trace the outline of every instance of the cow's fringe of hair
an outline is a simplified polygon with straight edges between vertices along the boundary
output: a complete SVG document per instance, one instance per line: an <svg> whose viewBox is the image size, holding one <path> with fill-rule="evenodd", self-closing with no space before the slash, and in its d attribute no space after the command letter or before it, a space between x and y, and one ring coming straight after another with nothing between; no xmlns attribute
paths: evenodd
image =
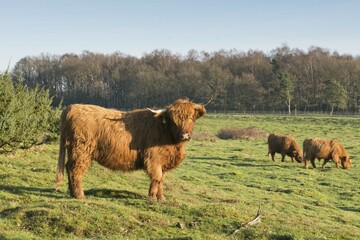
<svg viewBox="0 0 360 240"><path fill-rule="evenodd" d="M233 231L231 235L233 236L241 230L246 228L250 226L253 226L259 223L260 223L262 215L261 212L261 207L260 205L257 213L257 214L252 221L245 223L241 224L235 231Z"/></svg>

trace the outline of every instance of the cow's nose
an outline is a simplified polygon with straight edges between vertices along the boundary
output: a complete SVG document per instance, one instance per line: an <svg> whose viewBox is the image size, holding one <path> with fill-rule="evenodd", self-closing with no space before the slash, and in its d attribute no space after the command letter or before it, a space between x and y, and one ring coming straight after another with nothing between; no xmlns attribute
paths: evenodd
<svg viewBox="0 0 360 240"><path fill-rule="evenodd" d="M191 133L183 133L182 135L182 139L185 140L190 140L191 138Z"/></svg>

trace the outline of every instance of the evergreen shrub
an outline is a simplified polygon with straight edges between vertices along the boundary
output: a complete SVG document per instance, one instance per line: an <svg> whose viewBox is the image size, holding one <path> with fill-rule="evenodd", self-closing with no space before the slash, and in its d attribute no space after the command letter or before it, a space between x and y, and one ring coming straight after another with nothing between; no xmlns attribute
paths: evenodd
<svg viewBox="0 0 360 240"><path fill-rule="evenodd" d="M57 138L59 117L60 115L60 107L54 109L51 105L52 101L48 91L37 87L33 89L30 89L22 84L20 79L13 83L9 72L0 73L0 153L13 151L19 148L28 148L34 145L43 143L45 141Z"/></svg>

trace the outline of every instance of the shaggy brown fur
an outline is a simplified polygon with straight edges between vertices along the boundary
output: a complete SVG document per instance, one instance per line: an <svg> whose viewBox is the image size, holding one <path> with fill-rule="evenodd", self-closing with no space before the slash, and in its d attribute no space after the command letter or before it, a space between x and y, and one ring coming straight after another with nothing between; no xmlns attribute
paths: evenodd
<svg viewBox="0 0 360 240"><path fill-rule="evenodd" d="M141 109L125 112L89 105L76 104L68 106L63 112L61 118L61 132L56 184L57 189L63 180L65 159L65 151L67 151L68 160L66 166L70 195L76 198L85 198L82 186L82 178L93 160L104 166L113 170L128 171L142 169L147 173L150 179L149 198L163 199L163 183L166 172L178 166L185 157L185 141L190 140L195 121L206 113L204 106L180 98L161 112L156 112L149 109Z"/></svg>
<svg viewBox="0 0 360 240"><path fill-rule="evenodd" d="M340 142L336 140L332 139L312 138L314 139L305 139L303 143L304 159L305 164L305 168L308 169L308 163L310 159L313 168L316 168L315 162L315 158L319 159L324 159L324 163L322 164L322 168L325 169L325 165L328 161L332 159L335 163L338 169L340 161L342 166L345 170L346 169L350 168L351 162L350 158L346 151Z"/></svg>
<svg viewBox="0 0 360 240"><path fill-rule="evenodd" d="M285 155L290 156L293 163L294 161L294 157L296 161L300 163L302 160L302 152L295 140L290 136L274 134L270 134L268 137L268 155L271 154L272 161L276 161L274 159L275 153L279 153L283 156L282 157L281 161L284 162Z"/></svg>

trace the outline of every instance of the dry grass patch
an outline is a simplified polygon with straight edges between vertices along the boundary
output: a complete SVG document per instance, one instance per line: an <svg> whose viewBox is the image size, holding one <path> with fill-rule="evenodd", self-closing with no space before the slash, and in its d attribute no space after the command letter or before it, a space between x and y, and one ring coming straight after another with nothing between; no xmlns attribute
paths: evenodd
<svg viewBox="0 0 360 240"><path fill-rule="evenodd" d="M214 134L206 133L194 133L192 137L193 140L202 141L209 141L213 142L216 141L216 136Z"/></svg>
<svg viewBox="0 0 360 240"><path fill-rule="evenodd" d="M231 128L221 129L217 135L220 139L238 139L253 140L257 140L266 139L268 135L268 133L256 127L250 127L246 128Z"/></svg>

